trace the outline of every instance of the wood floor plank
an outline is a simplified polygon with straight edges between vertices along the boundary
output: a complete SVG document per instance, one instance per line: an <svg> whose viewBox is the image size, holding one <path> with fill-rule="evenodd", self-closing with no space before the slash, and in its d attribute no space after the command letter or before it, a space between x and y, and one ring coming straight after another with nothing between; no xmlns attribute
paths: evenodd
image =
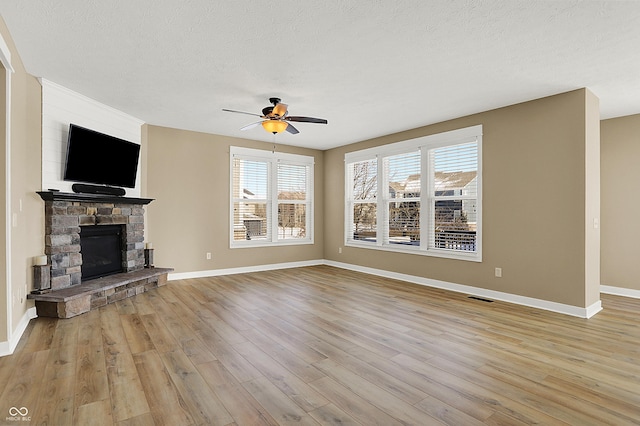
<svg viewBox="0 0 640 426"><path fill-rule="evenodd" d="M326 354L326 359L333 361L364 379L379 386L386 391L410 404L414 404L428 397L428 394L411 385L404 380L404 376L397 377L370 363L360 358L350 354L319 340L309 344ZM388 364L393 364L384 358L369 352L370 356L377 356L382 359ZM362 348L361 354L367 351Z"/></svg>
<svg viewBox="0 0 640 426"><path fill-rule="evenodd" d="M170 376L172 381L179 393L182 401L196 424L205 424L226 425L234 421L232 417L189 359L182 351L175 351L173 352L167 352L160 355L164 365Z"/></svg>
<svg viewBox="0 0 640 426"><path fill-rule="evenodd" d="M49 355L47 364L43 372L43 381L48 381L63 377L72 377L76 374L77 351L76 345L64 345L66 346L53 347L49 350Z"/></svg>
<svg viewBox="0 0 640 426"><path fill-rule="evenodd" d="M405 424L394 418L374 404L367 401L355 393L350 389L342 385L330 377L325 377L309 383L314 388L341 410L358 421L363 425L372 426L398 426Z"/></svg>
<svg viewBox="0 0 640 426"><path fill-rule="evenodd" d="M167 329L177 342L180 347L191 360L195 363L209 362L216 359L214 355L206 348L206 346L182 320L179 316L171 307L166 300L173 300L173 293L164 287L159 288L157 292L153 292L153 303L159 318Z"/></svg>
<svg viewBox="0 0 640 426"><path fill-rule="evenodd" d="M53 340L55 328L57 327L58 321L54 318L43 317L37 319L29 336L29 338L22 350L24 352L35 352L49 349Z"/></svg>
<svg viewBox="0 0 640 426"><path fill-rule="evenodd" d="M154 312L154 313L145 314L140 316L143 325L150 338L154 348L160 353L176 350L179 348L178 342L163 323L158 314Z"/></svg>
<svg viewBox="0 0 640 426"><path fill-rule="evenodd" d="M331 425L350 426L359 426L360 423L333 404L331 403L309 412L309 415L320 424L327 426Z"/></svg>
<svg viewBox="0 0 640 426"><path fill-rule="evenodd" d="M427 398L415 404L415 407L428 414L432 417L447 425L454 425L477 426L484 425L485 423L460 410L453 407L432 396L428 396Z"/></svg>
<svg viewBox="0 0 640 426"><path fill-rule="evenodd" d="M150 292L139 293L136 297L129 298L132 302L135 308L137 314L141 315L151 314L156 313L152 303L152 299L149 297Z"/></svg>
<svg viewBox="0 0 640 426"><path fill-rule="evenodd" d="M78 329L82 318L75 317L70 319L67 321L61 321L57 323L53 337L51 343L51 348L58 348L63 346L76 345L78 337Z"/></svg>
<svg viewBox="0 0 640 426"><path fill-rule="evenodd" d="M37 419L39 424L63 425L68 425L73 423L74 407L74 375L67 375L44 381L39 390L41 394L39 399L37 411L33 412L33 417Z"/></svg>
<svg viewBox="0 0 640 426"><path fill-rule="evenodd" d="M280 425L312 425L316 426L319 424L294 402L290 399L265 377L262 377L243 383L243 387L259 402Z"/></svg>
<svg viewBox="0 0 640 426"><path fill-rule="evenodd" d="M213 390L234 419L237 425L278 425L278 423L256 399L246 391L231 373L230 374L218 360L206 363L198 364L196 367L204 379Z"/></svg>
<svg viewBox="0 0 640 426"><path fill-rule="evenodd" d="M43 351L15 353L11 356L16 358L16 362L13 366L13 370L7 382L2 384L5 387L0 395L0 407L4 413L8 413L11 407L15 407L19 408L26 407L33 416L36 412L42 398L42 391L41 393L43 373L48 362L49 354L49 350L41 350Z"/></svg>
<svg viewBox="0 0 640 426"><path fill-rule="evenodd" d="M442 385L434 380L426 374L422 374L409 368L410 365L401 365L367 351L361 350L349 352L369 365L387 373L393 377L397 378L441 402L446 407L453 407L454 410L458 410L475 419L483 421L493 415L495 411L492 406L476 399L470 394L462 393L455 389Z"/></svg>
<svg viewBox="0 0 640 426"><path fill-rule="evenodd" d="M512 399L510 395L501 394L492 390L479 385L471 380L459 377L455 374L450 373L433 366L411 358L405 355L399 355L393 359L393 361L431 378L437 383L439 387L449 387L455 390L459 394L467 396L477 401L490 406L499 411L520 421L531 424L545 423L550 424L557 424L562 422L541 410L537 410Z"/></svg>
<svg viewBox="0 0 640 426"><path fill-rule="evenodd" d="M277 361L264 352L257 346L250 342L246 342L234 345L234 348L246 359L250 359L253 365L282 392L286 395L300 407L307 412L311 411L328 403L328 401L312 388Z"/></svg>
<svg viewBox="0 0 640 426"><path fill-rule="evenodd" d="M153 343L143 324L139 314L135 313L133 314L124 314L120 315L121 324L128 343L133 354L144 352L154 349Z"/></svg>
<svg viewBox="0 0 640 426"><path fill-rule="evenodd" d="M279 344L279 340L273 335L260 330L257 326L255 329L243 331L243 334L254 344L281 364L304 382L312 381L324 376L321 372L312 365L312 362L318 361L325 358L324 356L300 341L297 347L289 345L286 347ZM308 361L298 356L297 354L307 355L306 359L311 359L314 361ZM312 355L309 351L313 351Z"/></svg>
<svg viewBox="0 0 640 426"><path fill-rule="evenodd" d="M145 413L138 416L130 418L120 421L115 424L118 426L155 426L155 422L153 416L149 413Z"/></svg>
<svg viewBox="0 0 640 426"><path fill-rule="evenodd" d="M79 319L80 319L78 327L77 342L78 346L98 346L103 344L102 340L101 317L100 310L96 310L94 309L82 315Z"/></svg>
<svg viewBox="0 0 640 426"><path fill-rule="evenodd" d="M140 381L133 357L128 344L105 345L105 363L107 367L107 375L109 386L111 405L111 409L114 421L117 422L139 416L150 412L150 410L143 387Z"/></svg>
<svg viewBox="0 0 640 426"><path fill-rule="evenodd" d="M376 384L362 377L358 374L330 359L316 362L316 366L334 380L346 387L352 392L365 400L379 408L392 417L406 424L439 424L439 420L430 416L427 412L423 411L395 396Z"/></svg>
<svg viewBox="0 0 640 426"><path fill-rule="evenodd" d="M111 413L111 407L109 399L105 399L78 406L75 413L73 424L78 425L82 425L109 426L113 425L113 421Z"/></svg>
<svg viewBox="0 0 640 426"><path fill-rule="evenodd" d="M106 363L102 345L78 345L76 357L75 384L74 392L75 396L75 406L77 407L99 401L107 400L109 397L109 388L106 370Z"/></svg>
<svg viewBox="0 0 640 426"><path fill-rule="evenodd" d="M196 424L190 413L187 405L179 393L163 363L161 358L155 350L134 354L134 360L147 401L155 424L171 426L174 425L185 425Z"/></svg>
<svg viewBox="0 0 640 426"><path fill-rule="evenodd" d="M588 320L497 301L487 303L471 299L466 295L322 265L300 268L171 281L164 286L70 319L36 318L29 323L13 355L0 358L0 413L8 413L11 407L28 409L32 424L91 425L219 424L233 426L304 424L417 425L505 425L538 424L623 425L640 424L640 300L601 294L604 310Z"/></svg>

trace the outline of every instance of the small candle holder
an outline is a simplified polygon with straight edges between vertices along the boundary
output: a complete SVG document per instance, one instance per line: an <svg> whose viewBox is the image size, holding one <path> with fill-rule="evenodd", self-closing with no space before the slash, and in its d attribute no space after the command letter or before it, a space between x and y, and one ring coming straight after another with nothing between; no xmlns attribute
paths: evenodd
<svg viewBox="0 0 640 426"><path fill-rule="evenodd" d="M154 249L152 248L145 248L144 251L145 264L145 268L152 268L154 267L153 263L154 263L153 255Z"/></svg>
<svg viewBox="0 0 640 426"><path fill-rule="evenodd" d="M50 271L51 267L47 262L47 256L40 256L36 259L36 263L37 264L33 265L34 283L34 290L31 292L34 294L40 294L47 293L51 291L51 275Z"/></svg>

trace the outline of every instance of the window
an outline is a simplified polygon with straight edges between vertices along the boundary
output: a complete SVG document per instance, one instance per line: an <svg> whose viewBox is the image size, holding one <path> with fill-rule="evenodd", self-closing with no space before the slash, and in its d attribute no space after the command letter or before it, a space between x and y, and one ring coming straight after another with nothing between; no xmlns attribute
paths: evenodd
<svg viewBox="0 0 640 426"><path fill-rule="evenodd" d="M345 155L346 197L345 210L346 245L479 261L481 260L481 152L482 126L476 126L458 130L350 153Z"/></svg>
<svg viewBox="0 0 640 426"><path fill-rule="evenodd" d="M231 147L231 222L230 243L231 247L243 247L282 244L300 244L313 242L312 216L313 210L313 157L244 148Z"/></svg>

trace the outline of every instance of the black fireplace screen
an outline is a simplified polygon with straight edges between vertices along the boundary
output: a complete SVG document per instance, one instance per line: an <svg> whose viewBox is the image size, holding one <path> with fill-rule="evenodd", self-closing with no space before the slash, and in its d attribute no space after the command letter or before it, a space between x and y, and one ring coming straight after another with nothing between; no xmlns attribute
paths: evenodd
<svg viewBox="0 0 640 426"><path fill-rule="evenodd" d="M81 273L83 281L90 279L118 273L123 271L122 262L122 257L123 247L122 236L123 230L121 225L98 225L94 226L81 226L80 240L82 259Z"/></svg>

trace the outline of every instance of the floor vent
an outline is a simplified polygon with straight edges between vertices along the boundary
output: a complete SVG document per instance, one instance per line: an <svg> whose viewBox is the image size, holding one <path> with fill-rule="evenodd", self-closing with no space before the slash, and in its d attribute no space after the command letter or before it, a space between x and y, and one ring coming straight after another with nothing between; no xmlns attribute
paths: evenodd
<svg viewBox="0 0 640 426"><path fill-rule="evenodd" d="M494 301L492 300L491 300L475 296L469 296L470 299L472 299L484 302L491 303Z"/></svg>

